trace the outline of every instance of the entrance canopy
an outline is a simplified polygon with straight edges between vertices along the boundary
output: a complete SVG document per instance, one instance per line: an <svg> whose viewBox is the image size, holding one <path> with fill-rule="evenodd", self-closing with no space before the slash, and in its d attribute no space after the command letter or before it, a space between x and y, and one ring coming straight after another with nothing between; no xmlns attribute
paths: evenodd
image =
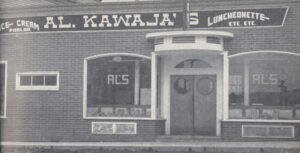
<svg viewBox="0 0 300 153"><path fill-rule="evenodd" d="M201 50L220 51L224 51L224 38L229 38L233 37L233 34L229 32L219 31L169 31L167 32L162 32L150 33L146 35L147 40L148 39L153 39L154 41L155 47L155 51L164 51L177 50L175 51L182 50Z"/></svg>
<svg viewBox="0 0 300 153"><path fill-rule="evenodd" d="M166 120L165 129L167 135L200 135L221 136L221 126L220 122L223 118L223 103L228 100L224 95L228 96L225 87L225 78L227 70L227 53L224 49L224 38L233 38L233 34L229 32L200 30L196 31L186 30L188 31L173 31L150 33L145 36L148 40L154 40L154 51L152 54L152 78L151 82L152 86L152 95L152 104L156 104L157 111L160 117Z"/></svg>

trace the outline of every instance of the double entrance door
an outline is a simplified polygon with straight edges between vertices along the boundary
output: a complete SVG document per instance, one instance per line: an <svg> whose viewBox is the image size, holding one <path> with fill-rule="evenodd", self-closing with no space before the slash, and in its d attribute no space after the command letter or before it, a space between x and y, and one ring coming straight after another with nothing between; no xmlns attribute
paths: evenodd
<svg viewBox="0 0 300 153"><path fill-rule="evenodd" d="M216 75L171 75L171 104L170 129L171 135L201 135L216 136Z"/></svg>

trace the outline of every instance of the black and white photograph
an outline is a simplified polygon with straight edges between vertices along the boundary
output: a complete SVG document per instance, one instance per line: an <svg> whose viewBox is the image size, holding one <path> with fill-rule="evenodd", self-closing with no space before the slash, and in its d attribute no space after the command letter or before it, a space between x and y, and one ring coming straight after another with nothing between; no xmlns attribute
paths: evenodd
<svg viewBox="0 0 300 153"><path fill-rule="evenodd" d="M300 153L300 0L0 0L0 153Z"/></svg>

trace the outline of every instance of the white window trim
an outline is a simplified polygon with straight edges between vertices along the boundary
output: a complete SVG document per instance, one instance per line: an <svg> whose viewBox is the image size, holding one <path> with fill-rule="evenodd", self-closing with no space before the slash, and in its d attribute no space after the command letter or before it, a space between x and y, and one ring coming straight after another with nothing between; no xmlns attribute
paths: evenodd
<svg viewBox="0 0 300 153"><path fill-rule="evenodd" d="M94 59L105 57L114 56L127 56L138 57L147 59L151 60L151 64L153 62L151 57L143 55L131 53L108 53L104 54L100 54L84 58L83 75L83 119L93 119L110 120L114 119L123 120L156 120L156 111L156 103L153 102L156 102L151 100L151 117L107 117L87 116L87 79L88 65L88 61ZM153 94L155 94L151 92L151 99L153 99ZM151 69L151 74L153 73ZM152 79L151 81L153 81Z"/></svg>
<svg viewBox="0 0 300 153"><path fill-rule="evenodd" d="M7 118L6 114L7 110L6 111L7 105L7 68L8 66L7 61L0 61L0 64L4 64L5 66L5 73L4 88L4 103L3 108L4 106L3 111L4 111L2 116L1 114L0 117L1 118Z"/></svg>
<svg viewBox="0 0 300 153"><path fill-rule="evenodd" d="M25 90L38 91L55 91L59 90L59 72L57 71L34 71L32 72L22 72L16 73L16 90L27 91ZM41 75L56 75L57 79L57 84L54 86L45 86L47 85L39 86L28 86L20 85L20 76L24 76L26 75L30 76Z"/></svg>
<svg viewBox="0 0 300 153"><path fill-rule="evenodd" d="M287 139L291 138L295 138L295 126L289 125L245 125L243 124L241 128L243 129L241 129L242 131L242 137L253 138L283 138ZM292 130L292 135L291 137L287 137L273 136L245 136L244 133L244 127L266 127L264 128L273 127L278 127L291 128Z"/></svg>
<svg viewBox="0 0 300 153"><path fill-rule="evenodd" d="M259 123L257 122L262 123L300 123L300 120L277 120L273 119L275 120L261 119L226 119L225 121L225 119L222 121L227 122L250 122Z"/></svg>

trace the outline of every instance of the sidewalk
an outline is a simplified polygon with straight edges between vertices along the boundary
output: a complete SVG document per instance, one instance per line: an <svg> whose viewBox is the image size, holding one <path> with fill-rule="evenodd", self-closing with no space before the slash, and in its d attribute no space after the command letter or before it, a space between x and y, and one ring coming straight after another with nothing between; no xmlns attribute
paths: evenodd
<svg viewBox="0 0 300 153"><path fill-rule="evenodd" d="M290 141L282 142L210 142L212 141L206 142L201 142L197 141L199 142L0 142L1 146L14 146L19 147L17 146L23 147L27 146L42 147L79 147L77 148L86 147L123 147L121 148L128 147L140 147L145 148L149 147L156 148L165 148L163 147L172 148L176 148L189 147L193 148L206 147L229 148L295 148L300 149L300 142L296 142Z"/></svg>

